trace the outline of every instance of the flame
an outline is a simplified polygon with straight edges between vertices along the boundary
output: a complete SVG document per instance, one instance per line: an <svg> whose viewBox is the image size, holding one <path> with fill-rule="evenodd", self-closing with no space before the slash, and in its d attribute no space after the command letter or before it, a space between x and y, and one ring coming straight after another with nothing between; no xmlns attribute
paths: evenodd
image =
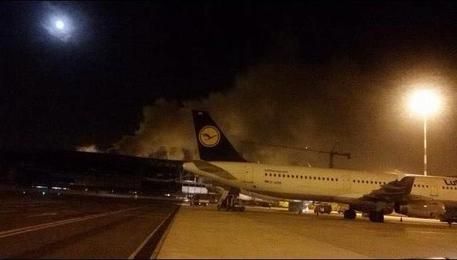
<svg viewBox="0 0 457 260"><path fill-rule="evenodd" d="M83 152L100 153L101 151L95 146L97 145L92 144L91 145L83 146L79 146L75 149L78 150L76 151Z"/></svg>

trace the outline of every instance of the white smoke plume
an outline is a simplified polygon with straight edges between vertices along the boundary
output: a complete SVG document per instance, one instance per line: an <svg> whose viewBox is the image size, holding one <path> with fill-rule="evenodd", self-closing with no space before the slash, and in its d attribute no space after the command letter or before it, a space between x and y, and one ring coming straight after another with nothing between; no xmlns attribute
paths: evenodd
<svg viewBox="0 0 457 260"><path fill-rule="evenodd" d="M158 100L154 105L145 107L143 113L143 120L134 136L124 136L114 147L119 151L126 154L174 159L196 159L198 155L192 120L191 109L200 109L207 110L229 139L248 161L281 164L309 165L327 168L329 161L328 155L309 152L302 152L259 145L252 145L242 141L248 141L260 144L274 144L297 147L310 147L314 149L330 151L337 142L336 151L353 153L351 161L341 157L335 157L335 165L339 168L378 170L400 169L411 172L420 172L422 156L420 122L412 119L405 111L402 96L407 90L408 76L399 76L398 71L406 71L406 65L393 64L377 73L363 71L361 67L346 58L332 64L312 67L298 64L265 64L250 68L248 72L239 76L233 87L224 92L212 93L205 99L187 101L183 104ZM433 124L444 132L451 126L437 118ZM432 141L434 149L438 150L440 142L444 144L446 140L438 140L439 135L434 135ZM409 74L416 75L411 69Z"/></svg>

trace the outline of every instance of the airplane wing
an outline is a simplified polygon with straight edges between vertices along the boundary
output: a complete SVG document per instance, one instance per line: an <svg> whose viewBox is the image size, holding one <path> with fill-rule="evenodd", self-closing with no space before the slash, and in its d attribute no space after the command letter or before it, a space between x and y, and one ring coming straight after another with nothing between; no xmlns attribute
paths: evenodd
<svg viewBox="0 0 457 260"><path fill-rule="evenodd" d="M349 204L365 204L382 203L389 204L406 201L410 199L410 195L414 181L414 177L408 176L403 178L400 180L396 180L383 185L378 189L374 190L367 194L362 195L362 196L354 194L353 195L343 196L347 199L340 199L340 201Z"/></svg>
<svg viewBox="0 0 457 260"><path fill-rule="evenodd" d="M363 196L361 200L373 201L396 202L406 199L411 192L414 181L414 177L403 177L400 181L396 180L388 183L382 186L378 190L374 190L370 193Z"/></svg>

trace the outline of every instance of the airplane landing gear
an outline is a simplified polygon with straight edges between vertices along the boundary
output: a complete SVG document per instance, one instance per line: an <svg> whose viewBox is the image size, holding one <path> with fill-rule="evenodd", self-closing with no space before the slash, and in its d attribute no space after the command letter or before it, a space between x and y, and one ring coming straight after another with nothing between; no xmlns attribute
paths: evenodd
<svg viewBox="0 0 457 260"><path fill-rule="evenodd" d="M344 219L355 219L356 217L356 213L354 209L347 209L349 210L345 210L344 213Z"/></svg>
<svg viewBox="0 0 457 260"><path fill-rule="evenodd" d="M372 210L369 214L369 217L370 221L379 223L383 223L384 221L384 216L383 212L373 211Z"/></svg>
<svg viewBox="0 0 457 260"><path fill-rule="evenodd" d="M245 207L243 206L238 205L237 201L239 196L239 189L232 188L228 191L224 191L224 192L221 197L217 206L218 211L219 210L232 211L241 211L241 212L245 210Z"/></svg>

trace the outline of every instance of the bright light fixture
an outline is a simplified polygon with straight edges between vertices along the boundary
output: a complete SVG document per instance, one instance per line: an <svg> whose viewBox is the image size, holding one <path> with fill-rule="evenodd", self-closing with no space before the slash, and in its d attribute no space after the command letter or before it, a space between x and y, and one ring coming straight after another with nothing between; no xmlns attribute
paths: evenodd
<svg viewBox="0 0 457 260"><path fill-rule="evenodd" d="M409 99L409 106L412 111L422 116L426 117L439 111L441 107L441 99L438 93L431 89L418 89L412 93Z"/></svg>
<svg viewBox="0 0 457 260"><path fill-rule="evenodd" d="M55 23L55 27L60 30L63 30L65 26L64 22L61 20L57 20Z"/></svg>

